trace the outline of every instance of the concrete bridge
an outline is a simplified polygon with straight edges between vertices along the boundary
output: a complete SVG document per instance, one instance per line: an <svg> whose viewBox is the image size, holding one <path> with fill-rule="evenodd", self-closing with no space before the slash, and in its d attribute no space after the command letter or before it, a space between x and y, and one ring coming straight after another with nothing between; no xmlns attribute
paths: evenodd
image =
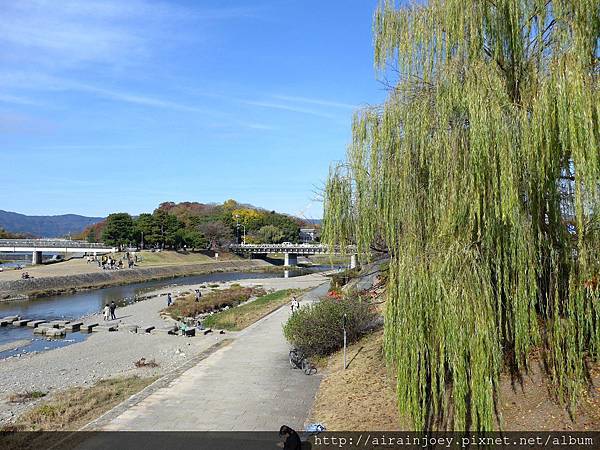
<svg viewBox="0 0 600 450"><path fill-rule="evenodd" d="M83 241L60 239L0 239L0 253L32 253L32 264L42 264L42 253L62 253L66 254L71 253L86 253L95 255L116 252L117 248L108 246L102 243L90 243Z"/></svg>
<svg viewBox="0 0 600 450"><path fill-rule="evenodd" d="M249 255L284 253L284 266L293 266L297 265L297 259L298 255L307 256L318 254L326 255L330 254L338 255L343 253L338 248L320 244L300 244L284 243L282 244L234 244L229 247L232 252L240 254ZM356 247L350 246L345 253L350 255L350 268L355 268L357 264Z"/></svg>

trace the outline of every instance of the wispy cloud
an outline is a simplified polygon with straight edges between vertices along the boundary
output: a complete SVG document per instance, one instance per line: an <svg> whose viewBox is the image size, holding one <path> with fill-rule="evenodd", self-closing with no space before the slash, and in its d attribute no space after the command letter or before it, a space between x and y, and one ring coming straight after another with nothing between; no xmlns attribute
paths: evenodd
<svg viewBox="0 0 600 450"><path fill-rule="evenodd" d="M335 119L337 117L333 114L332 114L318 110L282 103L278 103L267 101L244 101L243 103L250 105L273 109L283 110L293 112L305 114L331 119Z"/></svg>
<svg viewBox="0 0 600 450"><path fill-rule="evenodd" d="M79 68L83 65L98 64L120 67L128 67L147 60L175 42L201 42L206 39L206 23L227 20L258 18L259 14L257 8L241 7L208 8L200 6L190 6L153 0L20 0L3 2L0 6L0 44L4 48L0 60L16 63L35 64L36 68L54 69Z"/></svg>
<svg viewBox="0 0 600 450"><path fill-rule="evenodd" d="M311 98L296 96L276 95L272 98L285 101L303 103L331 107L349 109L355 110L359 107L356 105L322 99Z"/></svg>
<svg viewBox="0 0 600 450"><path fill-rule="evenodd" d="M8 103L21 105L34 106L39 106L43 104L39 102L25 97L4 94L0 93L0 102L4 103Z"/></svg>

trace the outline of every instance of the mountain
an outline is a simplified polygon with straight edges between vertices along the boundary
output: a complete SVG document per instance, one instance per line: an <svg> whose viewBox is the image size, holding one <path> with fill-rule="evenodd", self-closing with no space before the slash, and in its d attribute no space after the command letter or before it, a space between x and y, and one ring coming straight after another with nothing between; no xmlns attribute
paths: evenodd
<svg viewBox="0 0 600 450"><path fill-rule="evenodd" d="M29 216L17 213L0 210L0 227L9 232L18 233L30 234L34 236L47 238L60 237L81 232L85 228L104 219L100 217L87 217L73 214L69 214L53 216Z"/></svg>

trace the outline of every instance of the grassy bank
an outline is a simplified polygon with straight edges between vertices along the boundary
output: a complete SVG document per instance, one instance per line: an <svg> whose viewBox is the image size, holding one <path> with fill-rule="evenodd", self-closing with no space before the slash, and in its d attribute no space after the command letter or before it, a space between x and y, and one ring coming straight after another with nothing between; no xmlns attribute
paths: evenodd
<svg viewBox="0 0 600 450"><path fill-rule="evenodd" d="M124 378L118 378L100 381L95 385L87 388L81 387L72 388L55 394L32 409L21 415L13 424L5 426L2 431L16 430L21 431L74 431L80 428L155 381L156 378L142 378L135 376Z"/></svg>
<svg viewBox="0 0 600 450"><path fill-rule="evenodd" d="M188 293L177 297L174 303L162 312L177 320L189 317L195 317L201 314L219 310L226 307L235 307L253 297L259 297L266 294L263 288L255 287L243 287L237 284L233 284L232 286L226 289L214 291L204 295L199 302L196 302L194 293Z"/></svg>
<svg viewBox="0 0 600 450"><path fill-rule="evenodd" d="M364 337L348 347L347 353L348 369L343 369L343 351L336 352L327 359L326 375L321 384L314 403L310 421L323 423L329 431L350 430L370 430L393 431L408 429L400 424L396 400L394 379L387 371L382 351L383 331L377 331Z"/></svg>
<svg viewBox="0 0 600 450"><path fill-rule="evenodd" d="M300 290L294 289L288 289L271 293L258 298L255 300L231 309L217 313L205 319L204 324L205 327L235 331L241 330L252 324L261 318L288 302L293 294L299 294Z"/></svg>
<svg viewBox="0 0 600 450"><path fill-rule="evenodd" d="M147 251L143 251L138 253L142 260L138 262L138 267L146 267L172 265L195 264L217 261L209 256L202 253L195 252L181 253L182 252L168 251L155 252ZM218 260L220 261L227 260L237 260L242 259L235 255L223 253Z"/></svg>

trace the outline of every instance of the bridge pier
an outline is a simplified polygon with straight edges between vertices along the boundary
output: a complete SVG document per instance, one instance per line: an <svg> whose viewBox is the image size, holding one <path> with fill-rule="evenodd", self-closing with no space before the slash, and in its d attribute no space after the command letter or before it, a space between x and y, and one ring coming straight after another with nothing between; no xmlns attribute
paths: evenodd
<svg viewBox="0 0 600 450"><path fill-rule="evenodd" d="M284 266L288 267L297 265L297 254L289 253L284 253Z"/></svg>
<svg viewBox="0 0 600 450"><path fill-rule="evenodd" d="M42 251L33 251L32 254L32 265L35 265L42 264Z"/></svg>
<svg viewBox="0 0 600 450"><path fill-rule="evenodd" d="M357 254L353 254L351 255L350 264L350 269L353 269L357 267Z"/></svg>

